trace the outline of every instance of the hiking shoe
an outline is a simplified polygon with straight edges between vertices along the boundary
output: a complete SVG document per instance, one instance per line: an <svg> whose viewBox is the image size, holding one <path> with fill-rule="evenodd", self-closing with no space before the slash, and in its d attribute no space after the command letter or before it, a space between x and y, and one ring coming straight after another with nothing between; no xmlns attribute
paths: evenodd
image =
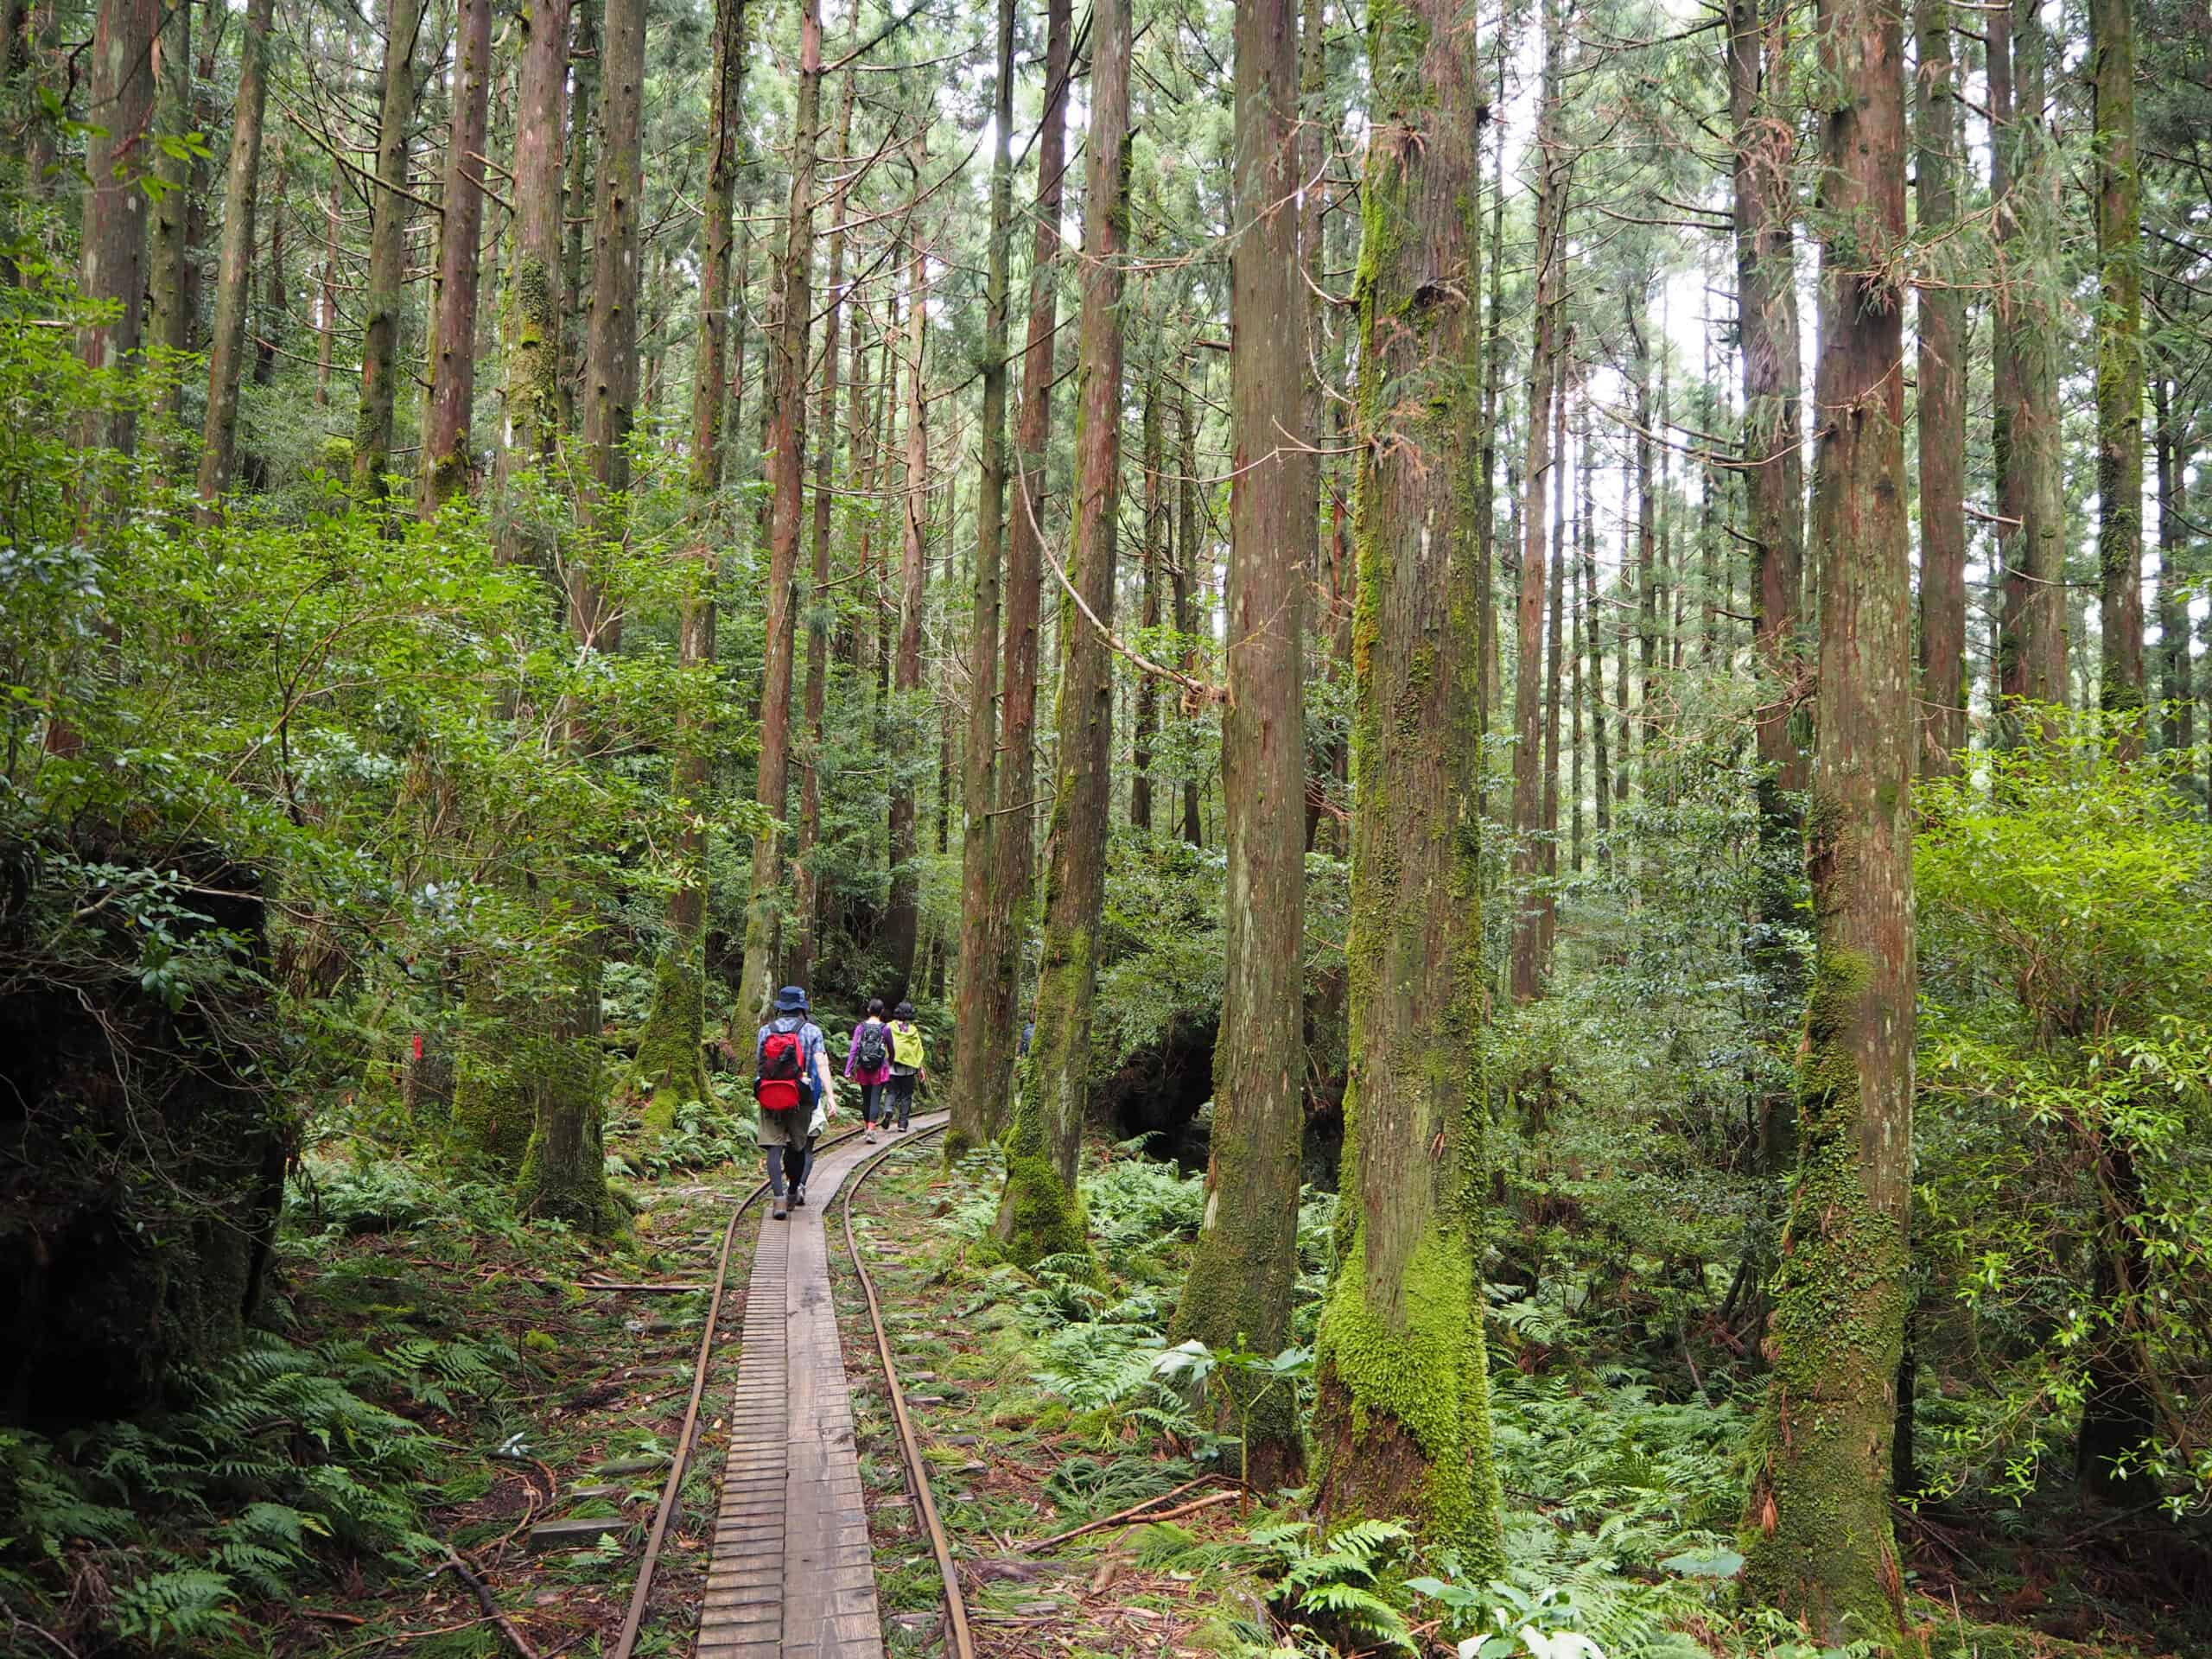
<svg viewBox="0 0 2212 1659"><path fill-rule="evenodd" d="M877 1144L878 1139L876 1133L871 1128L863 1134L863 1143L871 1145Z"/></svg>
<svg viewBox="0 0 2212 1659"><path fill-rule="evenodd" d="M786 1200L781 1193L773 1196L771 1213L773 1219L787 1219Z"/></svg>
<svg viewBox="0 0 2212 1659"><path fill-rule="evenodd" d="M806 1201L805 1187L801 1185L792 1191L791 1200L792 1208L803 1207Z"/></svg>

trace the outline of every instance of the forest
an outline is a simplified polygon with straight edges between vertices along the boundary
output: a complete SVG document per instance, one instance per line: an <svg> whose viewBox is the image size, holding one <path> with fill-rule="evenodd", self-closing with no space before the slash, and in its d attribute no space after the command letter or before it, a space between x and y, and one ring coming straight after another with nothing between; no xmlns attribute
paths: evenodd
<svg viewBox="0 0 2212 1659"><path fill-rule="evenodd" d="M783 1655L1479 1659L2174 1659L2212 1651L2212 12L2203 0L6 0L0 59L0 1643L22 1656L732 1655L710 1631L762 1373L791 1344L791 1438L842 1435L878 1630L802 1646L785 1600ZM753 1072L782 987L803 987L841 1075L869 1002L911 1003L926 1054L915 1130L859 1159L860 1088L839 1082L816 1207L790 1215ZM786 1258L823 1279L819 1341L766 1312Z"/></svg>

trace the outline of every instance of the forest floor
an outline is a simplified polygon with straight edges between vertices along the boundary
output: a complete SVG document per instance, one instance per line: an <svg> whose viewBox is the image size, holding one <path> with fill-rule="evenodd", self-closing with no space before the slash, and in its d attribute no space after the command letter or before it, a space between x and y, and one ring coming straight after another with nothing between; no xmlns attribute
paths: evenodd
<svg viewBox="0 0 2212 1659"><path fill-rule="evenodd" d="M1509 1571L1502 1586L1464 1584L1450 1556L1414 1555L1393 1529L1322 1544L1290 1494L1243 1493L1230 1478L1236 1461L1185 1382L1162 1372L1166 1327L1202 1201L1200 1182L1126 1147L1091 1147L1084 1184L1099 1271L1064 1261L1018 1274L981 1249L999 1185L995 1154L947 1172L934 1141L896 1151L853 1203L853 1227L877 1288L984 1659L1381 1652L1398 1641L1441 1653L1472 1624L1500 1633L1481 1659L1527 1654L1516 1631L1588 1633L1610 1659L1816 1659L1786 1625L1734 1606L1732 1573L1747 1401L1691 1390L1567 1329L1558 1307L1503 1305L1492 1332L1493 1399ZM312 1154L297 1179L270 1310L296 1350L367 1403L335 1433L290 1424L291 1485L268 1489L279 1503L325 1514L280 1586L257 1597L224 1545L249 1494L220 1476L143 1503L147 1541L117 1553L73 1547L73 1583L57 1623L87 1639L127 1561L225 1565L246 1614L215 1613L152 1643L189 1653L490 1659L525 1642L539 1659L604 1652L621 1623L648 1519L683 1418L708 1298L704 1289L652 1293L589 1286L710 1282L722 1224L756 1178L749 1135L690 1119L650 1155L620 1122L609 1139L637 1211L630 1234L609 1248L512 1218L499 1192L448 1180L362 1141ZM1934 1659L2149 1659L2209 1651L2203 1558L2173 1555L2171 1532L2122 1518L2088 1529L2056 1504L2011 1510L1987 1499L1905 1522L1903 1532ZM896 1659L944 1651L937 1573L906 1491L874 1343L835 1209L825 1215L888 1649ZM712 1369L696 1452L654 1589L641 1655L688 1654L711 1531L734 1363ZM334 1484L399 1494L409 1531L351 1536L346 1505L311 1498ZM1328 1202L1310 1198L1300 1226L1306 1323L1325 1268ZM753 1224L739 1225L720 1329L732 1343L741 1325ZM530 1529L547 1518L610 1522L601 1541L531 1553ZM1040 1541L1148 1499L1166 1512L1039 1548ZM429 1569L449 1546L494 1599L505 1632L454 1571ZM118 1432L72 1454L83 1467L130 1443ZM272 1441L284 1437L276 1409L239 1401Z"/></svg>

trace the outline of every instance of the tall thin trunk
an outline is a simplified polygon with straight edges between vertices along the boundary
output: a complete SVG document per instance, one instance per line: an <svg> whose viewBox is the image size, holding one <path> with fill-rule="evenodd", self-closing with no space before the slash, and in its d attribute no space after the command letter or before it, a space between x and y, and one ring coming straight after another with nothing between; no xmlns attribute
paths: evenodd
<svg viewBox="0 0 2212 1659"><path fill-rule="evenodd" d="M1119 423L1124 347L1122 311L1128 219L1130 21L1127 0L1094 0L1090 128L1085 149L1084 235L1076 397L1076 495L1066 592L1059 606L1060 678L1057 710L1057 760L1035 1037L1023 1069L1022 1088L1006 1141L1008 1172L995 1230L1011 1261L1025 1267L1050 1254L1089 1251L1082 1203L1076 1187L1077 1158L1090 1090L1091 1035L1097 968L1095 931L1102 906L1111 788L1113 676L1109 650L1101 632L1113 620L1120 475Z"/></svg>
<svg viewBox="0 0 2212 1659"><path fill-rule="evenodd" d="M506 438L499 456L503 498L508 480L550 459L563 424L563 345L568 293L563 217L569 191L563 176L569 67L569 0L525 7L517 18L520 54L513 151L514 250L508 264L504 338ZM519 556L518 534L511 527L514 505L502 499L502 545L509 558Z"/></svg>
<svg viewBox="0 0 2212 1659"><path fill-rule="evenodd" d="M1318 513L1303 367L1308 333L1306 287L1299 265L1299 62L1296 0L1247 0L1235 9L1233 215L1237 230L1230 251L1230 555L1227 583L1227 698L1221 723L1226 858L1224 999L1216 1050L1206 1209L1170 1335L1271 1355L1287 1346L1298 1264L1297 1229L1304 1109L1303 944L1306 768L1302 634ZM1242 1435L1243 1476L1267 1489L1293 1483L1304 1461L1295 1395L1282 1387L1226 1379L1217 1415L1223 1429ZM1147 402L1147 464L1157 474L1157 400Z"/></svg>
<svg viewBox="0 0 2212 1659"><path fill-rule="evenodd" d="M915 727L913 703L921 684L921 632L925 578L929 483L925 361L927 276L925 252L918 230L910 229L906 443L902 510L903 530L893 691L902 705L894 716L895 728L902 732ZM889 813L890 890L884 925L893 989L900 997L909 995L918 942L918 881L915 792L911 767L895 768Z"/></svg>
<svg viewBox="0 0 2212 1659"><path fill-rule="evenodd" d="M565 201L562 293L571 298L563 313L556 365L561 397L561 430L574 432L577 423L578 372L582 358L583 324L586 319L586 231L593 218L593 138L600 74L601 24L604 0L572 0L574 23L569 54L573 86L568 109L568 133L563 160Z"/></svg>
<svg viewBox="0 0 2212 1659"><path fill-rule="evenodd" d="M1966 625L1964 479L1967 339L1964 298L1956 288L1942 280L1916 290L1920 566L1919 640L1923 738L1920 766L1924 775L1949 774L1966 743ZM1916 0L1918 53L1916 99L1918 129L1914 175L1919 226L1923 237L1951 226L1957 219L1958 68L1951 47L1951 0Z"/></svg>
<svg viewBox="0 0 2212 1659"><path fill-rule="evenodd" d="M795 906L798 929L789 969L795 983L811 984L823 916L823 887L815 865L822 826L822 757L824 749L830 638L826 605L830 590L833 460L836 444L837 369L842 324L846 245L847 172L842 166L828 206L830 222L821 389L817 406L813 480L810 504L811 569L803 701L805 734L800 753L800 810L794 861ZM848 154L857 96L857 76L848 71L841 97L834 154L842 158ZM857 29L858 4L854 1L848 32Z"/></svg>
<svg viewBox="0 0 2212 1659"><path fill-rule="evenodd" d="M1567 659L1571 678L1569 690L1569 733L1570 869L1580 875L1585 866L1584 739L1586 685L1585 667L1586 611L1579 563L1565 575L1570 618ZM1584 493L1577 497L1574 544L1579 549L1587 548L1592 532L1587 519L1588 441L1586 394L1577 400L1577 449Z"/></svg>
<svg viewBox="0 0 2212 1659"><path fill-rule="evenodd" d="M147 256L146 130L152 116L156 85L151 63L157 22L157 0L99 0L92 45L86 166L88 182L84 199L80 251L81 286L86 299L111 305L113 314L79 332L79 354L92 369L126 372L134 366L141 346ZM88 420L85 444L129 453L136 447L136 415L126 400Z"/></svg>
<svg viewBox="0 0 2212 1659"><path fill-rule="evenodd" d="M771 524L766 615L766 664L760 710L756 798L769 822L754 837L740 983L731 1023L749 1065L752 1029L768 1007L777 945L775 922L782 880L781 823L788 808L791 704L795 651L794 587L800 532L813 238L813 198L819 130L819 91L823 65L819 0L801 0L800 60L792 139L791 177L773 356L770 481Z"/></svg>
<svg viewBox="0 0 2212 1659"><path fill-rule="evenodd" d="M1201 543L1199 482L1197 468L1196 430L1188 385L1182 385L1178 403L1178 515L1175 606L1177 628L1189 644L1183 658L1184 671L1194 675L1200 664L1195 639L1201 619L1193 606L1192 575ZM1182 837L1188 845L1202 847L1201 780L1194 772L1185 774L1182 793Z"/></svg>
<svg viewBox="0 0 2212 1659"><path fill-rule="evenodd" d="M950 1127L945 1138L948 1161L982 1142L998 1119L996 1095L1004 1075L993 1060L1006 1041L1005 1032L987 1030L985 1021L1001 1015L990 994L1013 910L1011 896L996 890L993 880L999 824L999 676L1005 531L1012 188L1011 136L1015 38L1014 0L998 0L989 231L982 364L978 504L963 787L962 893Z"/></svg>
<svg viewBox="0 0 2212 1659"><path fill-rule="evenodd" d="M682 558L677 665L696 683L712 674L717 647L716 587L721 524L720 487L725 429L723 385L727 350L735 187L741 149L747 0L719 0L715 10L707 173L700 238L699 320L692 393L688 483L692 523ZM632 1082L651 1096L644 1116L647 1132L664 1134L674 1127L676 1109L686 1101L711 1099L704 1062L705 976L702 957L709 859L707 802L712 782L711 732L692 696L677 703L673 789L685 812L677 849L680 864L668 912L669 938L662 950L652 1004L639 1037Z"/></svg>
<svg viewBox="0 0 2212 1659"><path fill-rule="evenodd" d="M1474 687L1481 734L1487 740L1499 711L1502 671L1499 659L1496 536L1497 428L1506 357L1503 322L1504 149L1504 122L1492 121L1493 168L1491 188L1489 284L1484 315L1486 360L1482 377L1480 443L1476 515L1479 664ZM1497 33L1494 84L1502 85L1507 30L1502 26ZM1473 184L1480 186L1479 154ZM1484 788L1484 777L1478 775L1478 791Z"/></svg>
<svg viewBox="0 0 2212 1659"><path fill-rule="evenodd" d="M425 518L470 486L473 465L470 431L475 390L476 334L490 78L493 0L458 0L450 134L448 144L433 357L420 500Z"/></svg>
<svg viewBox="0 0 2212 1659"><path fill-rule="evenodd" d="M274 385L276 361L289 318L289 289L285 261L286 253L284 211L289 175L289 157L280 143L270 196L261 331L257 340L252 380L257 387ZM188 275L197 267L188 265ZM188 321L192 313L188 302Z"/></svg>
<svg viewBox="0 0 2212 1659"><path fill-rule="evenodd" d="M1649 318L1645 309L1649 292L1645 274L1638 274L1626 315L1631 341L1635 427L1633 447L1636 498L1636 571L1637 613L1639 785L1648 799L1655 794L1655 758L1664 722L1663 702L1657 691L1662 616L1654 448L1653 350Z"/></svg>
<svg viewBox="0 0 2212 1659"><path fill-rule="evenodd" d="M372 194L361 378L353 455L354 490L365 499L380 502L387 492L401 355L401 331L405 280L406 231L411 205L407 190L410 155L409 130L413 121L417 89L415 54L423 16L423 0L388 0L375 188Z"/></svg>
<svg viewBox="0 0 2212 1659"><path fill-rule="evenodd" d="M1346 945L1351 1016L1344 1178L1336 1229L1341 1247L1319 1325L1313 1438L1320 1459L1316 1505L1331 1525L1361 1516L1409 1516L1427 1543L1457 1549L1462 1571L1478 1581L1501 1570L1497 1478L1491 1456L1479 1250L1488 1178L1479 1068L1468 1065L1468 1036L1483 1023L1478 709L1471 683L1481 671L1478 617L1470 614L1479 528L1466 522L1480 435L1469 435L1481 372L1479 213L1475 207L1482 76L1472 25L1458 5L1414 0L1369 35L1375 117L1361 206L1370 253L1361 263L1357 523L1361 607L1356 626L1351 905Z"/></svg>
<svg viewBox="0 0 2212 1659"><path fill-rule="evenodd" d="M2055 188L2043 133L2045 43L2037 0L2013 0L2010 17L2002 7L1986 11L1991 124L1994 131L1991 194L1997 208L1997 233L2006 276L1997 295L1997 388L1992 441L1997 467L2000 554L2005 571L1999 684L2005 698L2056 703L2066 701L2067 613L2064 587L2061 456L2056 405L2056 357L2059 309Z"/></svg>
<svg viewBox="0 0 2212 1659"><path fill-rule="evenodd" d="M149 196L146 334L149 346L180 357L189 349L188 228L192 200L192 156L182 141L194 130L192 35L192 0L162 0L162 18L156 44L156 103L151 134L161 142L152 145L151 164L159 188ZM181 412L181 378L170 381L159 394L162 413L174 419Z"/></svg>
<svg viewBox="0 0 2212 1659"><path fill-rule="evenodd" d="M2187 481L2192 447L2186 418L2177 419L2172 384L2163 372L2153 378L2158 499L2159 505L2159 555L2157 604L2159 629L2160 698L2164 706L2164 743L2168 750L2186 750L2195 747L2194 689L2185 588Z"/></svg>
<svg viewBox="0 0 2212 1659"><path fill-rule="evenodd" d="M1156 372L1147 378L1141 416L1141 464L1143 470L1143 521L1141 550L1141 627L1149 631L1159 625L1160 607L1159 588L1161 536L1164 528L1161 484L1163 454L1159 379ZM1141 675L1135 690L1130 811L1131 826L1148 835L1153 826L1153 743L1158 721L1158 682L1150 675Z"/></svg>
<svg viewBox="0 0 2212 1659"><path fill-rule="evenodd" d="M1560 0L1545 0L1542 85L1534 163L1538 174L1535 210L1535 288L1522 522L1514 707L1513 867L1515 909L1511 965L1511 995L1516 1004L1534 1001L1541 993L1543 918L1536 887L1541 873L1542 664L1546 591L1547 492L1552 487L1554 405L1558 394L1563 256L1560 232L1569 162L1560 136L1563 19Z"/></svg>
<svg viewBox="0 0 2212 1659"><path fill-rule="evenodd" d="M2131 0L2092 0L2089 9L2097 184L2096 216L2101 290L2097 320L2097 367L2101 701L2106 715L2125 726L2139 720L2145 702L2144 622L2141 595L2143 450L2142 416L2144 365L2141 334L2140 187L2136 162L2134 98L2135 53ZM2130 728L2120 738L2125 753L2139 747L2142 732Z"/></svg>
<svg viewBox="0 0 2212 1659"><path fill-rule="evenodd" d="M1014 486L1009 501L1002 671L1001 805L994 823L994 885L1009 912L989 960L976 1027L991 1046L978 1055L979 1078L991 1115L986 1127L995 1134L1013 1075L1021 965L1032 915L1034 864L1033 788L1046 454L1050 437L1065 144L1067 86L1071 72L1071 0L1047 0L1044 107L1037 138L1038 175L1022 380L1014 435Z"/></svg>
<svg viewBox="0 0 2212 1659"><path fill-rule="evenodd" d="M1611 773L1607 754L1603 639L1599 606L1594 505L1594 452L1589 428L1589 408L1586 399L1578 406L1580 487L1580 551L1591 719L1594 830L1599 842L1601 860L1608 856L1607 843L1611 830Z"/></svg>
<svg viewBox="0 0 2212 1659"><path fill-rule="evenodd" d="M1815 402L1821 422L1814 510L1820 584L1819 755L1813 780L1808 861L1817 955L1799 1068L1799 1153L1781 1245L1771 1341L1775 1366L1747 1516L1749 1592L1807 1624L1822 1644L1862 1640L1902 1649L1904 1583L1890 1517L1893 1385L1904 1345L1910 1187L1915 985L1911 862L1914 690L1903 429L1902 275L1893 263L1904 252L1905 97L1901 16L1886 0L1819 0L1821 68L1827 84L1819 222L1824 228Z"/></svg>
<svg viewBox="0 0 2212 1659"><path fill-rule="evenodd" d="M605 546L618 543L623 532L621 499L629 488L632 471L628 443L639 398L639 308L641 301L642 88L645 62L645 0L607 0L602 9L598 79L600 153L594 213L590 307L582 383L580 436L588 485L583 493L587 524ZM570 615L582 646L612 652L619 647L622 622L620 606L607 590L596 557L588 553L568 563Z"/></svg>
<svg viewBox="0 0 2212 1659"><path fill-rule="evenodd" d="M197 482L200 496L211 501L228 493L235 469L238 396L245 353L258 175L265 105L268 44L275 0L251 0L245 18L238 85L228 162L213 333L210 343L207 401Z"/></svg>
<svg viewBox="0 0 2212 1659"><path fill-rule="evenodd" d="M334 168L330 197L326 210L326 241L321 282L318 351L315 398L317 407L327 407L334 362L337 327L337 292L341 211L344 200L345 175Z"/></svg>
<svg viewBox="0 0 2212 1659"><path fill-rule="evenodd" d="M1563 365L1555 375L1553 416L1553 459L1551 471L1550 563L1548 567L1543 706L1541 876L1544 885L1539 906L1538 986L1548 980L1557 920L1556 880L1558 871L1559 779L1562 676L1563 582L1566 562L1567 500L1566 368Z"/></svg>

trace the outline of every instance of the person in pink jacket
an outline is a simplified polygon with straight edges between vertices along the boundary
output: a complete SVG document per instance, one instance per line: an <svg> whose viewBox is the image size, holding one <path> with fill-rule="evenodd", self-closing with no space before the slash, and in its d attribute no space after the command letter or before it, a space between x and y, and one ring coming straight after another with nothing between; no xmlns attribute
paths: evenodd
<svg viewBox="0 0 2212 1659"><path fill-rule="evenodd" d="M884 1096L884 1085L892 1075L893 1034L883 1019L885 1006L881 999L870 1000L866 1017L852 1032L843 1076L862 1086L865 1143L875 1142L874 1133Z"/></svg>

